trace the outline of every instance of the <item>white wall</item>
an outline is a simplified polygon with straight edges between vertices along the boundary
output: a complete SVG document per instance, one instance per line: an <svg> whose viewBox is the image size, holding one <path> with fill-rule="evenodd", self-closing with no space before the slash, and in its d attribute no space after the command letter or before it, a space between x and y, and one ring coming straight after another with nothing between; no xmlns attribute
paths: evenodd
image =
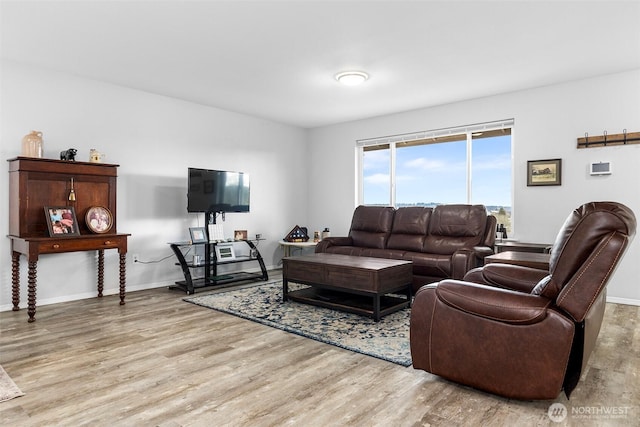
<svg viewBox="0 0 640 427"><path fill-rule="evenodd" d="M640 145L600 148L576 149L577 139L585 134L601 135L605 129L610 134L640 131L640 70L495 96L315 129L309 134L311 165L309 180L309 224L330 227L333 235L345 235L348 230L356 197L355 140L512 118L515 118L514 141L514 222L519 240L530 242L552 242L560 226L573 209L588 201L611 200L627 204L640 219ZM640 239L636 237L609 285L608 292L611 301L640 304ZM557 187L526 187L526 168L527 160L558 158L563 160L562 185ZM610 176L593 177L588 175L588 163L595 161L611 161L614 173Z"/></svg>
<svg viewBox="0 0 640 427"><path fill-rule="evenodd" d="M90 147L106 153L105 162L119 164L117 209L118 232L130 234L127 262L127 290L134 290L168 285L183 277L167 242L189 239L188 226L203 226L204 214L187 214L186 209L187 168L191 166L248 172L251 178L251 213L228 214L224 225L226 234L231 237L234 229L247 229L250 236L261 232L266 239L258 246L268 266L277 265L282 255L277 243L295 224L304 224L307 218L306 202L307 174L306 130L243 115L59 73L29 67L4 61L1 70L1 105L0 158L7 159L20 155L22 137L32 130L44 132L44 158L58 158L61 150L71 147L78 149L77 160L87 161ZM42 256L38 264L37 305L96 296L95 254L90 252ZM0 239L0 310L11 310L11 263L9 239ZM105 251L105 294L118 292L118 260L116 251ZM5 162L0 189L0 217L4 235L8 234L8 163ZM26 259L21 257L21 306L26 307ZM130 263L134 252L143 261L159 261L151 264ZM256 262L239 267L255 270Z"/></svg>
<svg viewBox="0 0 640 427"><path fill-rule="evenodd" d="M347 233L356 198L355 140L509 118L515 118L514 144L515 174L514 220L520 241L550 242L570 211L584 202L595 200L616 200L629 205L640 217L640 145L576 150L576 138L589 134L632 132L640 131L640 70L380 117L307 131L239 114L5 61L0 70L0 158L8 159L20 155L20 139L33 129L44 132L45 158L57 158L60 150L75 146L79 151L78 160L87 160L90 147L107 153L106 162L119 164L118 197L118 231L131 233L127 270L128 291L168 285L183 278L166 242L188 239L188 227L202 225L202 215L186 214L186 171L189 166L235 170L251 173L251 214L228 214L224 230L247 229L250 235L261 232L268 240L259 245L268 265L276 266L282 254L276 243L296 224L308 226L310 231L330 227L333 236ZM42 256L38 266L38 305L95 296L95 255L90 252ZM640 240L636 238L608 288L610 300L640 304ZM526 160L563 158L563 184L559 187L526 187ZM0 311L11 309L11 264L9 239L0 240ZM118 293L117 258L115 251L106 251L105 294ZM590 177L587 172L588 162L606 160L613 162L614 174L606 177ZM26 306L26 261L21 257L21 306ZM0 200L8 200L7 165L0 184ZM159 261L151 264L131 264L130 254L139 254L142 261ZM7 203L0 203L0 217L8 218ZM8 222L1 226L8 232Z"/></svg>

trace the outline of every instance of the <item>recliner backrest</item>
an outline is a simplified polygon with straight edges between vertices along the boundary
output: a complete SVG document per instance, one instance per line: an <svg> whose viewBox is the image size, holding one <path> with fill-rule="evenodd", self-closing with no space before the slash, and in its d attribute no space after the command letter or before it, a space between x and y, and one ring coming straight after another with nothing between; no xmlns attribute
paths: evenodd
<svg viewBox="0 0 640 427"><path fill-rule="evenodd" d="M590 202L574 210L569 216L560 230L552 248L550 260L550 275L536 286L532 293L544 296L555 301L557 306L565 310L577 321L582 321L592 305L604 288L636 231L636 218L632 211L623 204L612 202Z"/></svg>
<svg viewBox="0 0 640 427"><path fill-rule="evenodd" d="M426 238L432 209L427 207L403 207L397 209L394 216L392 231L387 242L387 248L411 251L416 252L421 252Z"/></svg>
<svg viewBox="0 0 640 427"><path fill-rule="evenodd" d="M395 211L394 207L366 206L361 205L356 208L354 212L350 229L349 236L352 240L354 246L384 249L387 242L388 237L392 229L393 220Z"/></svg>
<svg viewBox="0 0 640 427"><path fill-rule="evenodd" d="M439 205L434 208L431 217L428 235L426 239L423 251L436 254L451 254L460 249L469 249L480 244L484 240L487 223L487 214L485 206L481 205L467 205Z"/></svg>

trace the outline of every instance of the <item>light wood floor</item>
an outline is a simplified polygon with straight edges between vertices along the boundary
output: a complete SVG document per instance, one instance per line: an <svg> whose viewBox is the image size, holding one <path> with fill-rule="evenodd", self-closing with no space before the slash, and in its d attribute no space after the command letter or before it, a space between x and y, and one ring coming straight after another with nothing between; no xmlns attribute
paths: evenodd
<svg viewBox="0 0 640 427"><path fill-rule="evenodd" d="M36 323L28 324L26 310L0 313L0 363L26 395L0 404L0 424L7 426L282 426L445 426L624 425L636 425L640 416L640 307L608 304L599 342L588 369L569 402L563 395L555 400L567 406L570 415L562 424L553 423L546 413L552 401L524 402L507 400L445 381L425 372L375 359L181 301L185 294L165 288L127 293L126 306L119 306L115 296L38 307ZM600 413L587 418L585 412L613 410L618 407L616 418Z"/></svg>

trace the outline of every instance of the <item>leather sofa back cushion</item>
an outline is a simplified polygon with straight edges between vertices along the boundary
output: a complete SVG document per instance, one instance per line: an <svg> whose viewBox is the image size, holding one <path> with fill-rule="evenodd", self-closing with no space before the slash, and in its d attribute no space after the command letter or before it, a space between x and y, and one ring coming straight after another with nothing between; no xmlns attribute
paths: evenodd
<svg viewBox="0 0 640 427"><path fill-rule="evenodd" d="M375 248L385 248L390 231L391 232L395 210L393 207L363 206L359 206L355 209L349 234L353 242L353 246Z"/></svg>
<svg viewBox="0 0 640 427"><path fill-rule="evenodd" d="M425 241L432 209L425 207L405 207L397 209L394 217L392 231L387 243L387 248L405 250L416 252L421 252Z"/></svg>
<svg viewBox="0 0 640 427"><path fill-rule="evenodd" d="M428 236L426 237L423 252L438 254L451 254L457 250L465 248L471 248L480 244L483 237L487 222L487 215L485 207L481 205L442 205L434 208L431 217Z"/></svg>

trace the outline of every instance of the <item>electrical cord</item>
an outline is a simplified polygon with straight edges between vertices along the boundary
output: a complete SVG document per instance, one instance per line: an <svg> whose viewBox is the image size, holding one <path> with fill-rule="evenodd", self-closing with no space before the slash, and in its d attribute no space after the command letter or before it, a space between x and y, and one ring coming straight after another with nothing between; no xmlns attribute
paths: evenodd
<svg viewBox="0 0 640 427"><path fill-rule="evenodd" d="M135 263L142 264L152 264L159 263L168 259L174 257L174 254L171 254L158 260L147 261L143 261L139 260L135 261ZM186 256L191 250L191 248L189 248L185 253L184 255Z"/></svg>

